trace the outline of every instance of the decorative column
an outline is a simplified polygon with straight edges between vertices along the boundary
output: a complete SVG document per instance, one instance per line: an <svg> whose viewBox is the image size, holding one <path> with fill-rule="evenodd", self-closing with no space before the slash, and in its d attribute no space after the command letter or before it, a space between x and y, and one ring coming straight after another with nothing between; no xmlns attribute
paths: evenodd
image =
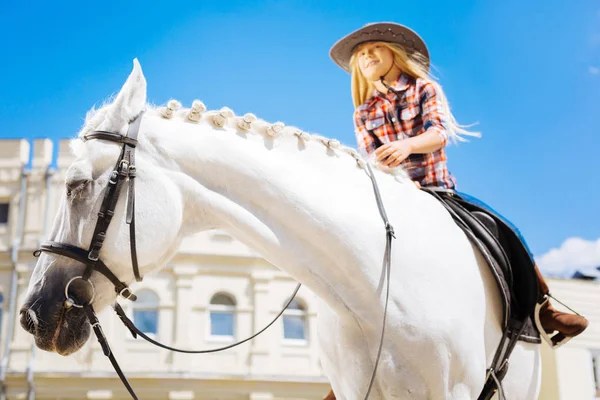
<svg viewBox="0 0 600 400"><path fill-rule="evenodd" d="M49 200L46 191L46 177L52 160L53 144L51 140L47 139L38 139L34 141L30 174L28 178L26 209L24 231L22 249L28 251L28 254L37 247L40 240L44 234L45 224L45 220L51 226L55 213L54 211L50 215L46 216L46 204Z"/></svg>
<svg viewBox="0 0 600 400"><path fill-rule="evenodd" d="M198 335L197 329L190 324L192 314L193 305L195 301L193 294L193 281L197 271L196 267L190 266L177 266L173 268L175 279L175 292L174 296L175 300L174 327L173 337L174 339L174 347L185 349L190 349L194 347L194 342L189 335ZM191 359L189 355L173 352L173 359L172 368L177 371L183 370L188 372L191 367Z"/></svg>
<svg viewBox="0 0 600 400"><path fill-rule="evenodd" d="M23 228L27 199L27 189L26 172L24 168L29 162L30 145L27 140L21 139L19 140L0 140L0 203L8 203L8 220L0 224L0 286L3 294L2 311L2 320L0 326L2 337L2 358L0 362L0 398L6 399L6 377L9 369L13 369L15 364L21 367L25 367L29 346L16 346L17 340L16 336L24 330L18 324L19 315L18 310L19 296L26 287L20 286L18 272L25 268L20 257L21 253ZM16 347L19 352L16 357L16 363L13 356Z"/></svg>
<svg viewBox="0 0 600 400"><path fill-rule="evenodd" d="M273 271L259 271L252 272L254 317L253 332L257 331L263 328L271 321L273 317L270 313L272 299L270 297L270 284L273 278ZM250 374L257 375L267 374L273 372L270 366L271 360L271 349L275 340L274 331L273 326L257 337L253 339L250 354Z"/></svg>

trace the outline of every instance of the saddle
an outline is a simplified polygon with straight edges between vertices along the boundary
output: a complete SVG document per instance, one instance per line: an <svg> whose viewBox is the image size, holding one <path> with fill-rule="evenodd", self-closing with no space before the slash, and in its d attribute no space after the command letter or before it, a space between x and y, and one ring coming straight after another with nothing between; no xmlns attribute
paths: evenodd
<svg viewBox="0 0 600 400"><path fill-rule="evenodd" d="M478 400L489 400L498 391L502 391L501 382L508 370L508 359L518 340L538 344L542 342L534 320L534 314L539 288L533 262L526 247L512 227L502 218L491 211L462 197L454 191L432 187L422 187L421 190L433 196L446 208L457 224L482 254L491 270L500 291L503 305L503 337L497 349L492 365L489 367L485 386Z"/></svg>

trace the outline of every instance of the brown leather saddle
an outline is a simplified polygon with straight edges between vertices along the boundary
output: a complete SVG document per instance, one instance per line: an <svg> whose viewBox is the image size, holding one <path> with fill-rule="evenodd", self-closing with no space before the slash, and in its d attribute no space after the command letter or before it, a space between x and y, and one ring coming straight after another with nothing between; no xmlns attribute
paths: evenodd
<svg viewBox="0 0 600 400"><path fill-rule="evenodd" d="M535 273L533 261L526 246L515 231L502 217L488 209L465 198L451 190L428 187L424 187L420 189L434 197L446 208L457 224L465 233L469 239L480 251L490 268L500 291L503 302L503 337L498 347L492 364L488 369L487 380L478 400L489 400L498 390L502 391L501 382L508 370L508 359L518 340L538 344L542 342L534 320L534 313L539 291L538 282Z"/></svg>

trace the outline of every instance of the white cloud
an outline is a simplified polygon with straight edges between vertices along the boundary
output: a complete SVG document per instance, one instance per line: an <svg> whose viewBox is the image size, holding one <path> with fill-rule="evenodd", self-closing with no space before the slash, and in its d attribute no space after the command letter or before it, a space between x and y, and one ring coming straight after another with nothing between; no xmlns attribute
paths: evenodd
<svg viewBox="0 0 600 400"><path fill-rule="evenodd" d="M591 74L596 75L600 74L600 68L593 66L589 66L589 68L588 69Z"/></svg>
<svg viewBox="0 0 600 400"><path fill-rule="evenodd" d="M600 266L600 238L594 241L589 241L577 237L573 237L565 240L559 248L555 248L540 256L536 257L536 261L543 272L553 275L563 274L567 271L572 271L579 268L587 268Z"/></svg>

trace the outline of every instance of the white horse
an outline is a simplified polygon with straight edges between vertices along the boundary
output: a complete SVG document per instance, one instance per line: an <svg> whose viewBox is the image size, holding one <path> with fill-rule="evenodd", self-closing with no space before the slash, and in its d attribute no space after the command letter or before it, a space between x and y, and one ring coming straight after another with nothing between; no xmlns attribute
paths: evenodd
<svg viewBox="0 0 600 400"><path fill-rule="evenodd" d="M143 274L158 270L175 254L183 237L216 227L227 231L313 291L319 298L318 327L322 366L338 399L359 400L365 395L377 355L386 294L381 284L385 231L365 165L356 152L336 141L257 119L253 116L235 117L229 109L207 112L199 101L191 109L180 109L173 100L167 108L153 109L146 104L146 80L136 59L132 72L114 101L89 115L79 137L95 129L126 134L128 123L144 110L136 156L136 217L139 264ZM501 336L502 305L496 283L485 261L445 210L433 197L418 190L405 175L374 169L384 204L397 237L393 242L390 294L385 337L379 366L370 399L476 399ZM35 267L22 313L27 314L28 327L40 348L66 355L78 351L91 335L82 310L64 311L64 287L71 278L81 274L82 265L61 255L43 254ZM67 172L65 191L49 239L85 248L89 246L106 183L121 146L102 140L74 140L72 148L77 158ZM508 400L536 399L540 388L541 368L539 345L517 342L503 386ZM122 193L99 258L126 284L133 281L129 242L129 227L125 221L126 195ZM113 284L96 272L90 278L97 291L92 305L98 312L116 300Z"/></svg>

